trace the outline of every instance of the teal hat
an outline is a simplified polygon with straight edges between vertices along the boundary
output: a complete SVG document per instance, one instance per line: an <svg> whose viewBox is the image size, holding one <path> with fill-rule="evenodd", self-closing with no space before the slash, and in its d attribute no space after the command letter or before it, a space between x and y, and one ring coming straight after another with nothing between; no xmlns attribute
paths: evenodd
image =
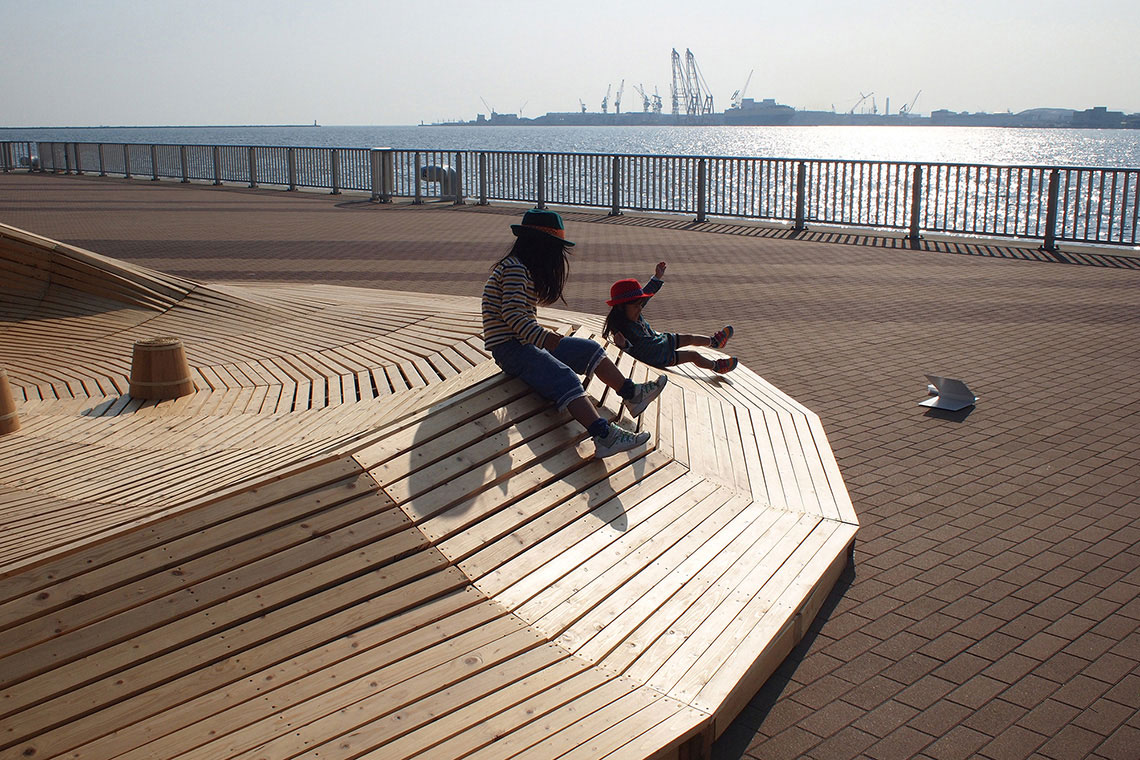
<svg viewBox="0 0 1140 760"><path fill-rule="evenodd" d="M525 231L531 231L557 238L567 245L571 246L576 245L565 238L565 230L562 218L559 214L553 211L542 209L531 209L524 214L521 224L512 224L511 229L517 237Z"/></svg>

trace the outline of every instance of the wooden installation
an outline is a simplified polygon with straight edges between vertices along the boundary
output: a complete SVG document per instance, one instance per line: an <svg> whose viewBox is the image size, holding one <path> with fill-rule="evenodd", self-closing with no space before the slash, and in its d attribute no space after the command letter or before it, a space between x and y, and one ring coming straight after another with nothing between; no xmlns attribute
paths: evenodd
<svg viewBox="0 0 1140 760"><path fill-rule="evenodd" d="M639 420L629 419L615 395L594 379L586 387L604 414L653 433L649 446L599 461L581 426L496 368L482 349L479 300L325 286L208 284L185 281L0 225L0 356L21 411L22 429L0 438L0 758L600 758L701 758L803 635L846 564L858 522L818 417L747 369L720 377L690 367L670 372L667 389ZM132 393L130 344L158 334L180 336L194 390L178 399L143 399ZM539 315L562 334L600 337L598 317L550 310ZM609 346L611 357L638 381L650 371Z"/></svg>
<svg viewBox="0 0 1140 760"><path fill-rule="evenodd" d="M17 431L20 427L20 423L13 393L5 369L0 368L0 435Z"/></svg>
<svg viewBox="0 0 1140 760"><path fill-rule="evenodd" d="M174 399L194 393L195 389L182 343L177 337L160 337L136 341L133 347L129 392L132 397L147 400L165 400Z"/></svg>

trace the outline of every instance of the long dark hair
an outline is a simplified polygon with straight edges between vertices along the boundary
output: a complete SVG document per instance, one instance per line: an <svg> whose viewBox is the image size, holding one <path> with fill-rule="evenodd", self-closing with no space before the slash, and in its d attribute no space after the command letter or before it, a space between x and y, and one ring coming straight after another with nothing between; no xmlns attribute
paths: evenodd
<svg viewBox="0 0 1140 760"><path fill-rule="evenodd" d="M524 231L516 240L510 251L503 260L513 255L526 267L534 284L537 300L540 305L549 305L559 300L564 300L563 291L569 272L569 246L557 238L540 232L533 233Z"/></svg>
<svg viewBox="0 0 1140 760"><path fill-rule="evenodd" d="M620 304L612 307L606 318L603 328L603 337L609 339L616 333L622 333L624 336L624 328L632 323L625 311L624 304Z"/></svg>

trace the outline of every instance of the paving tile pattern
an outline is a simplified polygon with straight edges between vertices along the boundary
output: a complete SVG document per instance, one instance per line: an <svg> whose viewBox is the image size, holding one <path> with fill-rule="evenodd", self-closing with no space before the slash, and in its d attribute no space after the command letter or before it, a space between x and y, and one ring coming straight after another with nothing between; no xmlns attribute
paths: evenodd
<svg viewBox="0 0 1140 760"><path fill-rule="evenodd" d="M567 212L568 235L577 242L566 299L568 308L602 313L610 282L623 277L648 278L659 259L669 263L665 286L645 312L657 329L709 333L729 322L737 329L730 347L748 366L820 415L862 523L851 566L805 638L714 747L716 758L914 758L1094 758L1136 760L1140 754L1140 258L1118 252L1063 252L1060 257L998 244L930 243L913 250L894 240L815 232L799 236L741 226L605 216L604 212ZM14 173L0 176L0 221L110 255L201 280L309 281L476 296L491 265L510 245L509 225L519 208L366 203L359 197ZM954 414L924 409L924 372L963 378L980 398L976 407Z"/></svg>

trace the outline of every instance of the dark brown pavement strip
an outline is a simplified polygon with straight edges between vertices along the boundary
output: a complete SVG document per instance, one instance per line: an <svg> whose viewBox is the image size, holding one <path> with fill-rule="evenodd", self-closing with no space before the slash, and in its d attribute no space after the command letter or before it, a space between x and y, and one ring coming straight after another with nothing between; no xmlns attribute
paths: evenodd
<svg viewBox="0 0 1140 760"><path fill-rule="evenodd" d="M729 347L742 361L821 416L862 523L850 567L806 637L716 745L716 758L1011 758L1140 758L1140 273L1135 254L1112 250L1044 252L998 242L928 241L914 251L899 240L812 230L800 235L750 226L570 210L565 215L575 250L565 306L602 314L610 282L625 277L648 278L659 259L669 263L665 286L645 314L657 329L709 333L730 322L737 331ZM157 269L205 280L305 281L478 296L490 265L508 249L517 208L365 203L358 197L199 185L13 173L0 176L0 221ZM917 406L926 395L926 373L962 378L980 398L976 407L955 414Z"/></svg>

